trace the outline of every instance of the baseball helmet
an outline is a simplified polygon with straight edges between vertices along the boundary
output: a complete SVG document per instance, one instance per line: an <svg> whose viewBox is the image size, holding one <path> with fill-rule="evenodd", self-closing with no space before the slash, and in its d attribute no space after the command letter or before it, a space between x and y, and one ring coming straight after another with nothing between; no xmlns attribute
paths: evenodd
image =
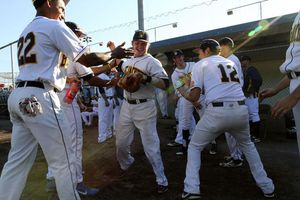
<svg viewBox="0 0 300 200"><path fill-rule="evenodd" d="M174 52L173 50L173 58L177 56L181 56L184 55L182 50L178 49L177 48Z"/></svg>
<svg viewBox="0 0 300 200"><path fill-rule="evenodd" d="M212 39L206 39L201 42L199 47L198 48L203 50L203 51L207 49L208 48L209 48L213 51L218 50L220 49L220 45L216 40Z"/></svg>
<svg viewBox="0 0 300 200"><path fill-rule="evenodd" d="M245 61L251 61L251 58L249 56L245 55L243 55L242 57L241 55L240 62Z"/></svg>
<svg viewBox="0 0 300 200"><path fill-rule="evenodd" d="M149 42L149 37L148 33L142 30L136 30L133 37L132 41L140 41Z"/></svg>
<svg viewBox="0 0 300 200"><path fill-rule="evenodd" d="M234 43L232 39L228 37L223 37L225 38L221 38L219 41L219 43L221 46L224 45L228 46L232 48L234 47Z"/></svg>
<svg viewBox="0 0 300 200"><path fill-rule="evenodd" d="M64 23L75 33L78 32L82 34L82 36L86 36L86 34L83 29L78 26L79 25L75 23L70 21L68 21Z"/></svg>

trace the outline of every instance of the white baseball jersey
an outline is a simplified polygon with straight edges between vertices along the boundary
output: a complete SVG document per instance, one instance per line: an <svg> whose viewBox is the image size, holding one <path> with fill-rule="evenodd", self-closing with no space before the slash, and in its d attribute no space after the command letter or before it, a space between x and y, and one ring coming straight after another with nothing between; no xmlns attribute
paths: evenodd
<svg viewBox="0 0 300 200"><path fill-rule="evenodd" d="M238 73L241 86L243 86L244 82L243 72L242 69L241 64L238 58L238 57L233 54L232 54L228 57L226 58L230 60L233 62L234 62L235 65Z"/></svg>
<svg viewBox="0 0 300 200"><path fill-rule="evenodd" d="M294 20L291 31L290 36L290 43L289 47L286 52L286 57L285 61L280 67L280 71L283 73L288 73L292 71L300 72L300 10L299 12L295 19Z"/></svg>
<svg viewBox="0 0 300 200"><path fill-rule="evenodd" d="M38 81L47 82L57 89L62 90L65 85L65 80L66 74L64 69L67 63L67 57L72 61L80 52L84 50L80 45L80 42L78 38L63 22L46 18L47 17L37 16L25 29L22 33L18 42L19 51L18 52L19 72L20 71L17 81Z"/></svg>
<svg viewBox="0 0 300 200"><path fill-rule="evenodd" d="M109 87L109 88L104 87L105 93L107 97L112 97L114 95L114 91L113 87ZM103 73L102 73L98 75L99 78L103 80L111 80L111 79L107 74Z"/></svg>
<svg viewBox="0 0 300 200"><path fill-rule="evenodd" d="M122 70L125 72L129 72L133 73L137 71L139 71L146 75L147 75L164 79L168 79L168 75L167 74L163 68L159 60L158 60L151 55L147 54L143 56L130 59L124 62L122 66ZM124 90L124 97L127 99L155 99L155 87L150 84L144 85L142 84L139 90L133 93L127 92L129 91Z"/></svg>
<svg viewBox="0 0 300 200"><path fill-rule="evenodd" d="M185 62L186 64L185 68L183 69L185 69L185 73L187 74L192 73L192 70L195 64L194 62Z"/></svg>
<svg viewBox="0 0 300 200"><path fill-rule="evenodd" d="M196 65L193 69L192 76L192 81L191 83L192 87L198 87L205 91L205 96L206 100L205 101L206 105L212 102L231 101L235 101L244 100L245 98L243 94L241 86L239 82L239 77L238 72L234 63L233 62L218 55L214 55L203 59L196 63ZM228 91L232 91L229 93L228 95Z"/></svg>
<svg viewBox="0 0 300 200"><path fill-rule="evenodd" d="M186 70L182 69L175 68L171 76L171 81L172 79L173 86L175 90L175 94L180 97L183 96L178 92L177 87L179 87L175 84L180 80L179 76L180 77L185 75L185 71Z"/></svg>

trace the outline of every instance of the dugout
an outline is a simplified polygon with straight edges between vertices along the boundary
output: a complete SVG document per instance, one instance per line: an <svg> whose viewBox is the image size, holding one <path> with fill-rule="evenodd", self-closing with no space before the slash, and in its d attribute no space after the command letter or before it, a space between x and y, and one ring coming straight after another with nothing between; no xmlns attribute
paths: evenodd
<svg viewBox="0 0 300 200"><path fill-rule="evenodd" d="M297 13L293 13L291 14L265 19L261 21L255 21L223 28L187 35L151 43L149 52L161 61L169 75L171 75L173 69L172 64L172 50L179 49L183 50L185 57L187 61L198 61L197 55L191 51L204 39L211 38L218 40L223 37L230 37L234 40L236 49L235 52L236 56L247 55L252 58L252 65L256 67L260 72L263 78L263 84L261 88L266 88L275 85L284 76L279 72L279 67L285 58L285 52L289 45L289 37L292 24ZM288 94L288 90L287 89L276 96L266 100L263 103L263 110L269 113L269 110L265 108L270 106L279 99ZM271 128L275 131L282 131L285 126L284 120L280 120L273 122ZM169 110L171 114L174 111L171 98L169 101L170 105ZM250 31L257 31L253 36L249 36ZM264 112L264 117L269 118Z"/></svg>

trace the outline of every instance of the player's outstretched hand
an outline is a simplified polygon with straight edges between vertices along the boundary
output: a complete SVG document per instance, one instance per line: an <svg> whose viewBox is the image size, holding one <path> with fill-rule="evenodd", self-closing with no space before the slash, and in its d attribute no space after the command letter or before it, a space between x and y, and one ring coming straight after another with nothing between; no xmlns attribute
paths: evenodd
<svg viewBox="0 0 300 200"><path fill-rule="evenodd" d="M291 95L288 95L288 96L277 102L272 108L271 112L271 116L275 118L280 118L282 117L296 105L298 101L298 99Z"/></svg>
<svg viewBox="0 0 300 200"><path fill-rule="evenodd" d="M259 96L259 102L261 102L266 98L271 97L275 95L276 95L276 93L275 89L271 88L267 88L265 89L260 92L259 93L258 98Z"/></svg>
<svg viewBox="0 0 300 200"><path fill-rule="evenodd" d="M125 42L122 43L122 44L118 46L114 49L111 52L111 57L114 58L120 59L124 58L128 58L132 56L133 55L133 51L130 49L126 49L124 48Z"/></svg>

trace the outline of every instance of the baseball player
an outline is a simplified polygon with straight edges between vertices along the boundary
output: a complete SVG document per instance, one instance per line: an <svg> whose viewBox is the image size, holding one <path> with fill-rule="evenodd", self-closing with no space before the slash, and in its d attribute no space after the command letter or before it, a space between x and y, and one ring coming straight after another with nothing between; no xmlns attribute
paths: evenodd
<svg viewBox="0 0 300 200"><path fill-rule="evenodd" d="M115 135L117 126L119 122L119 116L121 108L124 98L124 93L123 88L122 88L117 85L115 86L113 86L113 93L114 91L113 100L113 135ZM113 41L110 41L107 43L107 47L111 49L109 50L114 50L116 47ZM117 70L111 70L112 76L117 77L115 76L120 77L121 72L120 74ZM114 59L114 61L117 65L121 65L123 61L120 59Z"/></svg>
<svg viewBox="0 0 300 200"><path fill-rule="evenodd" d="M242 154L241 150L239 148L235 138L229 133L225 132L225 135L230 154L230 157L226 156L224 161L219 163L220 166L225 167L238 167L242 166L243 163ZM235 65L238 73L241 86L243 86L243 84L244 80L240 61L239 61L238 57L233 54L234 44L233 40L232 39L228 37L224 37L219 40L220 47L221 47L220 51L220 55L232 61Z"/></svg>
<svg viewBox="0 0 300 200"><path fill-rule="evenodd" d="M123 90L123 89L117 86L114 87L114 91L113 106L113 133L115 136L117 125L118 127L119 121L119 117L121 109L122 104L124 99Z"/></svg>
<svg viewBox="0 0 300 200"><path fill-rule="evenodd" d="M124 50L121 45L116 51L109 53L89 53L81 46L78 38L62 21L64 18L65 6L68 1L58 0L32 0L33 4L37 11L36 16L22 32L18 41L18 49L17 54L19 69L19 75L17 78L16 90L13 90L8 100L8 107L13 125L11 144L11 149L9 153L8 160L4 166L0 180L0 199L11 200L20 199L22 191L25 185L28 174L34 162L37 153L38 145L40 145L49 166L53 168L53 172L57 188L59 199L64 200L76 200L80 199L76 189L70 168L74 163L71 147L67 145L66 137L71 134L68 121L61 109L61 105L58 97L55 91L60 91L64 88L66 80L65 71L66 59L63 54L71 61L77 61L86 66L91 66L104 63L112 57L119 57L131 52Z"/></svg>
<svg viewBox="0 0 300 200"><path fill-rule="evenodd" d="M290 93L291 94L277 102L272 108L272 116L278 118L276 117L281 117L285 115L289 110L293 109L293 113L294 115L297 132L298 149L300 154L300 104L299 100L300 88L299 84L300 82L300 31L300 10L293 23L292 28L290 34L290 45L286 52L286 58L284 63L280 66L280 70L285 76L277 85L272 88L268 88L260 92L259 96L261 101L265 98L270 97L275 95L284 89L289 86Z"/></svg>
<svg viewBox="0 0 300 200"><path fill-rule="evenodd" d="M76 163L75 168L71 168L72 173L73 173L75 178L75 182L77 185L76 190L82 195L90 196L94 196L99 190L95 188L89 188L83 184L82 167L82 153L83 137L82 120L81 122L80 108L82 109L86 108L81 102L79 98L77 98L77 102L75 99L69 104L64 101L65 96L70 86L71 79L82 79L91 85L98 86L103 86L101 83L97 84L97 80L106 80L95 77L93 71L97 74L101 72L95 68L88 68L84 66L79 63L73 62L69 62L67 69L67 83L63 91L58 94L58 96L61 102L61 107L67 118L69 122L70 128L72 132L69 138L71 147L75 154ZM65 22L68 27L75 33L78 38L81 38L85 36L83 31L76 23L72 22ZM49 167L47 175L47 191L51 190L52 183L54 179L51 167ZM107 71L109 71L111 67L107 67Z"/></svg>
<svg viewBox="0 0 300 200"><path fill-rule="evenodd" d="M126 170L133 164L134 160L131 154L130 147L133 141L135 126L139 130L143 146L145 153L153 168L158 186L158 193L165 193L168 189L168 182L164 172L164 167L161 157L160 146L160 142L156 128L157 124L157 110L155 102L155 88L158 87L162 89L167 89L169 82L168 77L160 62L148 53L149 46L150 46L148 33L138 29L134 34L132 41L132 43L134 54L133 58L126 60L122 65L122 69L125 74L143 74L144 83L140 85L138 90L132 93L124 90L124 100L120 111L119 122L116 133L117 159L122 170Z"/></svg>
<svg viewBox="0 0 300 200"><path fill-rule="evenodd" d="M162 119L168 119L170 118L168 113L168 109L167 105L168 99L166 91L163 90L159 88L156 88L155 91L157 102L160 109L162 115Z"/></svg>
<svg viewBox="0 0 300 200"><path fill-rule="evenodd" d="M259 142L261 141L259 137L260 124L259 107L258 95L260 86L262 85L262 78L259 72L255 67L250 65L251 59L249 56L242 56L241 58L241 62L244 73L244 83L243 90L246 97L245 101L248 108L249 115L250 131L251 137L254 142Z"/></svg>
<svg viewBox="0 0 300 200"><path fill-rule="evenodd" d="M235 64L229 60L219 56L220 46L218 42L212 39L207 39L202 41L197 50L201 59L193 69L191 81L191 87L189 93L184 87L180 87L179 90L182 96L192 102L197 101L204 89L205 95L205 100L206 108L202 119L198 122L188 147L188 158L186 170L186 176L184 182L184 191L182 194L182 199L200 199L200 175L199 171L201 167L201 153L205 146L218 136L224 132L230 132L236 139L249 164L251 172L256 182L256 184L262 191L265 197L274 197L274 185L271 179L267 177L258 153L254 144L250 139L248 118L249 119L247 106L245 106L244 95L239 80L239 76Z"/></svg>
<svg viewBox="0 0 300 200"><path fill-rule="evenodd" d="M169 143L168 146L177 146L174 144L182 144L182 146L181 151L177 152L176 155L182 155L187 152L187 148L191 133L192 133L195 126L195 120L193 116L194 105L190 102L188 101L179 94L178 91L174 91L178 94L179 98L177 103L178 111L178 122L179 120L178 131L175 140L175 142ZM173 52L173 60L176 66L175 70L174 71L171 76L174 88L177 89L178 87L177 83L183 81L188 83L193 68L195 63L191 62L185 62L184 59L184 55L182 51L178 49Z"/></svg>
<svg viewBox="0 0 300 200"><path fill-rule="evenodd" d="M96 101L94 96L91 102L92 106L92 110L90 111L85 111L81 112L81 116L83 121L86 126L91 126L92 122L93 122L93 118L94 116L98 116L98 101L97 99Z"/></svg>
<svg viewBox="0 0 300 200"><path fill-rule="evenodd" d="M99 90L100 96L98 99L98 115L99 113L98 122L98 143L102 143L113 136L112 132L113 112L113 101L114 91L112 87L108 87L110 88L103 88L103 90ZM99 75L98 75L101 79L110 81L111 79L108 75L108 74L103 73Z"/></svg>

